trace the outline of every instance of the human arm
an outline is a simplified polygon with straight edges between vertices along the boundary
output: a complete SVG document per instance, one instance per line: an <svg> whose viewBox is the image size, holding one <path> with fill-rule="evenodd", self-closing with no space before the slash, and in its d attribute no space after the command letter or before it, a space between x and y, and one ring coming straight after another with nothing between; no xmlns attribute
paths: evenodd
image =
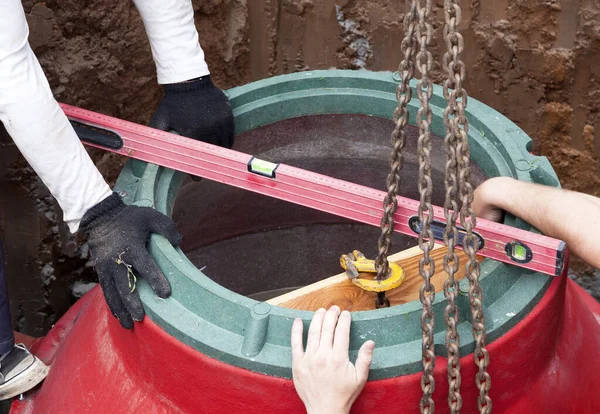
<svg viewBox="0 0 600 414"><path fill-rule="evenodd" d="M593 196L557 188L524 182L507 177L495 177L484 182L475 191L474 196L473 207L477 217L498 221L501 215L500 211L506 211L524 220L548 236L563 240L573 252L594 267L600 268L600 245L597 241L597 236L600 232L600 200Z"/></svg>
<svg viewBox="0 0 600 414"><path fill-rule="evenodd" d="M194 11L190 0L134 0L143 20L150 43L157 71L158 83L162 85L165 95L151 121L150 126L167 131L172 130L184 136L229 148L233 145L235 131L232 108L226 96L213 83L198 39L198 35L194 22Z"/></svg>
<svg viewBox="0 0 600 414"><path fill-rule="evenodd" d="M28 27L20 0L0 0L0 120L25 158L57 200L64 213L64 220L72 232L77 231L80 221L87 210L111 194L111 190L91 160L53 96L43 71L28 43Z"/></svg>
<svg viewBox="0 0 600 414"><path fill-rule="evenodd" d="M340 307L334 306L327 311L320 309L315 313L309 329L306 350L303 345L303 324L301 319L296 319L293 324L291 337L292 355L292 368L294 385L299 396L305 405L308 414L336 414L349 413L352 405L359 395L366 383L373 356L374 344L372 340L367 341L361 346L355 365L350 362L348 353L351 316L349 312L345 311L340 314Z"/></svg>
<svg viewBox="0 0 600 414"><path fill-rule="evenodd" d="M28 42L28 27L20 0L1 0L0 5L0 120L18 148L61 206L64 220L72 232L77 231L82 223L90 246L91 260L95 268L109 308L125 328L132 328L134 320L139 321L144 317L144 311L136 289L131 289L126 264L131 265L137 276L145 278L160 297L167 297L170 293L170 286L148 253L146 245L151 233L161 233L173 243L177 243L180 237L174 224L169 218L152 209L124 205L120 197L112 192L83 147L65 115L53 97L48 82Z"/></svg>

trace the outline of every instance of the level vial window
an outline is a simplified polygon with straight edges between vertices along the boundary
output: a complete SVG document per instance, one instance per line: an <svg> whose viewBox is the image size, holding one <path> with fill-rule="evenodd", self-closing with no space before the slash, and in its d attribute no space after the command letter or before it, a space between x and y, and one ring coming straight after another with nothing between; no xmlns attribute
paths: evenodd
<svg viewBox="0 0 600 414"><path fill-rule="evenodd" d="M527 263L531 261L533 257L533 253L529 247L525 244L519 241L513 241L506 244L505 249L506 255L513 261L519 263Z"/></svg>
<svg viewBox="0 0 600 414"><path fill-rule="evenodd" d="M518 244L513 244L512 248L512 252L513 258L522 261L526 260L527 256L527 252L526 248L522 245Z"/></svg>
<svg viewBox="0 0 600 414"><path fill-rule="evenodd" d="M279 165L278 163L274 163L267 161L259 159L253 157L248 164L248 171L253 173L271 178L275 178L276 174L276 170Z"/></svg>

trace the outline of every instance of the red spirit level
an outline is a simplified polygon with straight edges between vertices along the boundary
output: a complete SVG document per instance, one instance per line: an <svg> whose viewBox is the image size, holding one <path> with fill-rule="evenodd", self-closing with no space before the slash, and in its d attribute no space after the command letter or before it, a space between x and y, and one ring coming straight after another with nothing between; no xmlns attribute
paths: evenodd
<svg viewBox="0 0 600 414"><path fill-rule="evenodd" d="M247 154L182 137L177 135L68 105L60 104L82 141L86 144L140 160L305 206L371 225L379 226L383 210L382 202L385 192L282 164L261 160ZM559 277L563 270L566 246L563 241L478 218L475 231L479 241L478 254L492 259ZM421 228L417 215L418 201L398 196L398 207L395 214L395 231L416 237ZM442 237L445 226L444 210L434 206L434 220L432 225L436 241L443 243ZM459 247L465 234L464 229L459 229Z"/></svg>

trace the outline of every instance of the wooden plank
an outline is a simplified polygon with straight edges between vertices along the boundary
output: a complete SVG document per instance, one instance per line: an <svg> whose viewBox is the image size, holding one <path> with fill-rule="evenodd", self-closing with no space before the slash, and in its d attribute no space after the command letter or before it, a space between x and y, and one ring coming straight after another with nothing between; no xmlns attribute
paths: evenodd
<svg viewBox="0 0 600 414"><path fill-rule="evenodd" d="M371 310L375 309L376 293L364 291L353 284L344 272L342 273L269 300L266 303L294 309L315 311L321 307L326 308L336 305L343 310L354 311ZM405 273L405 279L402 285L386 294L392 306L398 305L419 299L419 291L423 281L419 273L419 261L422 256L422 250L417 246L389 256L389 260L401 265ZM435 273L431 280L437 292L441 292L446 275L443 268L443 258L446 251L445 247L437 244L430 256L435 260ZM461 251L456 250L460 260L460 266L455 278L460 281L465 275L466 255ZM366 278L375 275L362 274L361 277ZM483 257L478 256L478 261L482 261Z"/></svg>

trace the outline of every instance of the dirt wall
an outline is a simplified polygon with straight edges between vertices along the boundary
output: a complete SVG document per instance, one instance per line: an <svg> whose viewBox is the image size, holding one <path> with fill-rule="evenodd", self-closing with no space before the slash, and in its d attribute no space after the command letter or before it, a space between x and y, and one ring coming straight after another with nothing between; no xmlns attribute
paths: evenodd
<svg viewBox="0 0 600 414"><path fill-rule="evenodd" d="M600 67L597 61L600 51L600 0L539 1L505 0L485 1L463 1L463 22L461 26L466 45L465 60L468 70L467 90L471 96L499 110L525 130L535 141L534 151L549 157L564 187L597 195L600 191ZM213 78L220 87L226 88L274 75L302 70L334 67L375 70L395 70L401 57L402 16L405 7L403 1L303 0L194 0L195 19ZM45 2L25 0L24 5L31 30L30 42L46 73L58 100L138 122L147 122L162 93L157 86L149 47L138 13L131 1L50 0ZM88 249L66 231L59 211L48 192L19 156L7 135L0 131L0 216L4 225L13 313L17 329L32 334L43 334L71 303L95 278L86 262ZM93 156L99 168L111 182L117 177L122 160L110 155L94 152ZM438 21L442 21L442 0L438 0L435 9ZM597 284L592 277L582 282L593 290ZM443 78L437 63L434 72L436 82ZM437 62L441 53L439 46L434 48ZM436 35L440 35L442 25L436 24Z"/></svg>

